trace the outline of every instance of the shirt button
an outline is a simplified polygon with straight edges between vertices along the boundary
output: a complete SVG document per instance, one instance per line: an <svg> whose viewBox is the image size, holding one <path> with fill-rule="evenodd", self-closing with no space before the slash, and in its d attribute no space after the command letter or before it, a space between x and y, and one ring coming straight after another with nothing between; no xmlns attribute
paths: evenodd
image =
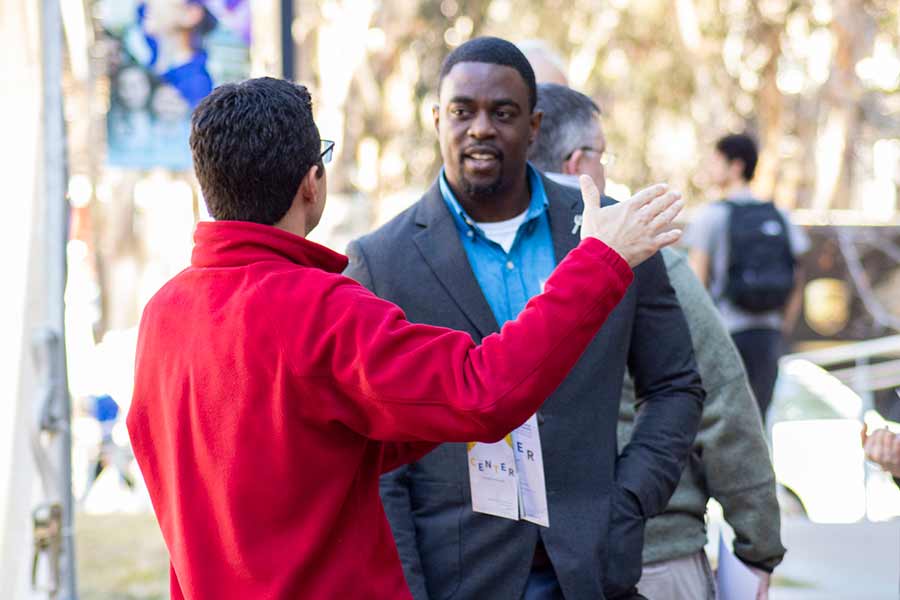
<svg viewBox="0 0 900 600"><path fill-rule="evenodd" d="M472 238L474 237L474 232L470 230L467 233L467 237Z"/></svg>
<svg viewBox="0 0 900 600"><path fill-rule="evenodd" d="M515 267L514 263L512 261L508 261L506 264L507 269L509 270L513 270Z"/></svg>

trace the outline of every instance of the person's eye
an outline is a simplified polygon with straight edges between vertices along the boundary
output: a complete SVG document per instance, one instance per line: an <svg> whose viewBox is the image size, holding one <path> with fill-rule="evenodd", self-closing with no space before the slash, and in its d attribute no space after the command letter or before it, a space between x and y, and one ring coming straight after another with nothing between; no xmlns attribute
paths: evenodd
<svg viewBox="0 0 900 600"><path fill-rule="evenodd" d="M496 110L496 115L499 119L503 120L507 120L512 119L513 115L512 111L502 109L497 111Z"/></svg>
<svg viewBox="0 0 900 600"><path fill-rule="evenodd" d="M469 115L469 111L467 109L460 107L450 108L450 114L455 117L460 118L464 118Z"/></svg>

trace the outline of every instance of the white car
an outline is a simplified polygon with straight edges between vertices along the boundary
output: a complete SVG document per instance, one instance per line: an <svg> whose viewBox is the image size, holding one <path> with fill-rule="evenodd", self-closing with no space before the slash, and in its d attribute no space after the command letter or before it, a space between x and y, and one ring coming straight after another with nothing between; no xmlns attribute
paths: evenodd
<svg viewBox="0 0 900 600"><path fill-rule="evenodd" d="M797 501L808 518L818 523L851 523L866 518L873 521L887 520L900 515L900 491L889 474L865 460L861 444L861 429L864 421L873 429L887 426L900 433L898 424L888 423L872 409L865 412L862 398L828 371L808 360L801 358L785 357L781 364L772 405L768 417L776 477L788 502L792 498Z"/></svg>

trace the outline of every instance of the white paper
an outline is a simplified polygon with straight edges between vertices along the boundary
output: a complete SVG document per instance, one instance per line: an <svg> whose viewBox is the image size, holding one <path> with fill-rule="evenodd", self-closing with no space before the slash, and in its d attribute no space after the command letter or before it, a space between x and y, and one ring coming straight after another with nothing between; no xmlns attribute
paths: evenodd
<svg viewBox="0 0 900 600"><path fill-rule="evenodd" d="M473 511L514 520L526 520L549 528L549 518L542 453L536 414L532 416L528 421L499 442L491 444L481 443L468 443L469 474Z"/></svg>
<svg viewBox="0 0 900 600"><path fill-rule="evenodd" d="M760 583L760 579L743 563L731 551L720 532L717 575L717 600L756 600Z"/></svg>
<svg viewBox="0 0 900 600"><path fill-rule="evenodd" d="M538 425L536 415L532 415L527 422L512 432L513 447L518 474L518 485L521 502L520 513L522 519L544 526L549 528L549 520L542 452Z"/></svg>
<svg viewBox="0 0 900 600"><path fill-rule="evenodd" d="M515 520L519 519L518 479L513 452L511 435L507 435L505 439L495 443L468 443L469 473L473 511Z"/></svg>

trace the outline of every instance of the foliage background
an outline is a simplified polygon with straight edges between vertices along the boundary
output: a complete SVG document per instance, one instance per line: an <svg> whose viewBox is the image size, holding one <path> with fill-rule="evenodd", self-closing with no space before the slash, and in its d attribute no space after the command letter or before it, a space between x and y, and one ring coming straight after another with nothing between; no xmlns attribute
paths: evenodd
<svg viewBox="0 0 900 600"><path fill-rule="evenodd" d="M411 204L436 177L441 163L431 117L441 59L454 47L476 35L496 35L515 41L540 39L557 50L567 65L571 85L593 96L601 104L610 151L618 156L609 174L616 195L662 179L683 189L694 206L710 198L703 165L715 140L725 132L747 130L759 136L763 150L756 183L758 193L800 213L807 223L897 223L897 190L900 179L900 7L895 0L409 0L295 0L294 36L298 80L311 86L321 135L337 141L337 160L329 169L329 205L314 238L337 249ZM205 217L203 203L190 173L124 171L105 167L104 119L110 93L106 70L110 47L101 30L99 13L106 0L87 0L85 46L71 50L66 81L71 172L81 199L74 235L86 243L79 258L97 287L95 338L136 325L143 303L169 277L188 263L194 221ZM253 75L279 75L279 0L253 0Z"/></svg>
<svg viewBox="0 0 900 600"><path fill-rule="evenodd" d="M618 156L611 178L633 188L654 180L668 180L700 197L705 186L701 162L716 138L728 131L749 131L759 136L763 150L757 184L759 192L790 208L861 210L876 218L894 214L900 155L900 60L898 56L898 4L887 0L611 0L517 0L418 2L345 1L299 2L298 53L302 80L319 88L320 127L341 142L340 188L360 190L381 202L409 186L425 187L440 165L430 117L441 58L455 46L473 36L496 35L515 41L539 38L558 50L567 64L571 85L600 100L611 150Z"/></svg>

